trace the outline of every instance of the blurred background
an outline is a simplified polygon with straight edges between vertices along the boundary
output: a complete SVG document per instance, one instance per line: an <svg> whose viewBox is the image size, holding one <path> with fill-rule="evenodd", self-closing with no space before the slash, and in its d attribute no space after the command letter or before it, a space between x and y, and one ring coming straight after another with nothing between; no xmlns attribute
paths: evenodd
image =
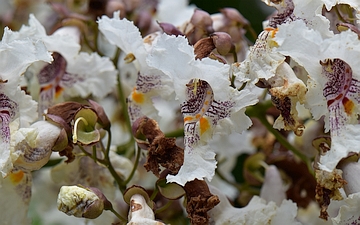
<svg viewBox="0 0 360 225"><path fill-rule="evenodd" d="M249 20L254 30L259 34L262 30L262 23L274 10L273 8L268 6L260 0L226 0L222 1L218 0L191 0L189 4L194 4L198 7L206 11L211 14L219 12L219 9L226 7L230 7L235 8L248 20Z"/></svg>

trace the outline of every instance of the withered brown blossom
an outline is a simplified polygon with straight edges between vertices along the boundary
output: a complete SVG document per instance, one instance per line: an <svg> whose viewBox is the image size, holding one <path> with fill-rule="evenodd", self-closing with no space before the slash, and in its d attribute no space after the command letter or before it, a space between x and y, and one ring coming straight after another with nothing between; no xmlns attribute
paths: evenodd
<svg viewBox="0 0 360 225"><path fill-rule="evenodd" d="M160 165L169 170L170 174L177 174L180 168L183 164L184 158L184 150L176 145L176 138L165 137L164 133L160 129L157 122L154 120L146 117L142 117L135 121L133 125L133 133L136 138L140 135L144 135L148 142L146 147L148 151L147 161L144 165L147 171L151 171L158 177L160 176L159 171L160 173Z"/></svg>
<svg viewBox="0 0 360 225"><path fill-rule="evenodd" d="M347 183L342 177L342 171L338 169L334 169L332 172L328 172L323 170L315 170L316 173L315 173L317 181L316 192L316 200L320 206L320 218L327 220L329 215L328 214L327 209L330 203L330 199L337 200L341 200L342 198L341 194L339 190L341 188Z"/></svg>
<svg viewBox="0 0 360 225"><path fill-rule="evenodd" d="M220 203L219 197L215 195L211 194L208 186L206 182L202 180L195 179L195 180L186 183L184 187L186 193L186 197L187 203L186 210L190 219L192 225L201 225L209 223L209 217L207 212L213 208Z"/></svg>
<svg viewBox="0 0 360 225"><path fill-rule="evenodd" d="M90 105L83 104L76 102L66 102L57 104L49 108L47 113L45 116L46 120L51 121L59 125L62 129L63 138L67 137L68 141L67 148L59 150L59 156L65 156L68 158L66 162L71 163L75 158L73 151L74 146L73 145L73 128L74 124L73 124L77 114L80 110L85 109L91 110L93 114L96 118L92 118L101 125L103 129L109 130L110 126L110 123L102 107L97 103L91 100L89 100ZM84 143L79 139L79 143L84 145L93 144L99 140L95 139L90 142ZM56 149L52 150L56 152Z"/></svg>

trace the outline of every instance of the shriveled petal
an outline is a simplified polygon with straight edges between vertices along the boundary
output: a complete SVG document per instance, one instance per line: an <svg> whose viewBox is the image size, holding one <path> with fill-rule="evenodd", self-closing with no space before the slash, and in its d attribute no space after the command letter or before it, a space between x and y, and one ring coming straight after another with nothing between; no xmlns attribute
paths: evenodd
<svg viewBox="0 0 360 225"><path fill-rule="evenodd" d="M62 186L59 193L57 201L57 205L59 210L65 213L70 216L72 215L76 217L94 219L101 215L103 211L104 207L104 203L94 191L82 187L76 186Z"/></svg>

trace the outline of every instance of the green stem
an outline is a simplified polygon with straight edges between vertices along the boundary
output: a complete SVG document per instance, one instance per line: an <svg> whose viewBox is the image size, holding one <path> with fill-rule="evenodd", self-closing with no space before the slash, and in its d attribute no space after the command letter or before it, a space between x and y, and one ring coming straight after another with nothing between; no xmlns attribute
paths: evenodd
<svg viewBox="0 0 360 225"><path fill-rule="evenodd" d="M113 207L112 207L108 210L110 211L118 218L120 219L123 224L124 224L128 221L126 219L122 217L119 213L115 211Z"/></svg>
<svg viewBox="0 0 360 225"><path fill-rule="evenodd" d="M117 77L117 87L118 99L120 103L121 109L121 114L125 119L125 123L128 130L131 134L132 129L132 127L130 119L128 112L127 101L127 96L125 96L124 90L121 81L121 75L120 70ZM112 60L115 67L117 67L118 61L120 56L121 50L120 48L117 48L114 58ZM135 148L126 148L128 151L123 155L125 156L129 158L129 157L133 155L134 149ZM123 146L132 146L135 142L133 136L131 135L130 140Z"/></svg>
<svg viewBox="0 0 360 225"><path fill-rule="evenodd" d="M184 129L179 129L174 131L166 133L165 136L168 137L184 137Z"/></svg>
<svg viewBox="0 0 360 225"><path fill-rule="evenodd" d="M138 166L139 161L141 153L141 148L139 148L136 144L136 156L133 168L128 178L124 181L122 183L123 186L126 186L130 181L133 177Z"/></svg>
<svg viewBox="0 0 360 225"><path fill-rule="evenodd" d="M264 112L272 105L271 101L268 101L264 103L258 103L258 105L251 107L246 111L249 116L254 117L260 120L261 123L266 127L268 131L274 135L277 141L299 158L307 165L309 172L313 174L313 170L309 158L301 152L291 144L288 141L279 131L273 128L272 124L269 123Z"/></svg>
<svg viewBox="0 0 360 225"><path fill-rule="evenodd" d="M105 152L104 159L106 163L106 166L113 177L118 185L119 185L119 188L122 193L125 191L126 187L126 185L123 185L123 181L116 171L115 170L111 163L109 155L110 151L111 140L112 138L111 132L109 129L108 134L108 141L107 146Z"/></svg>
<svg viewBox="0 0 360 225"><path fill-rule="evenodd" d="M103 165L106 165L106 162L103 160L96 157L96 155L94 155L86 151L82 146L78 145L78 146L80 149L85 155L86 156L87 156L93 159L95 163L99 163Z"/></svg>
<svg viewBox="0 0 360 225"><path fill-rule="evenodd" d="M153 201L159 192L158 188L156 187L150 197L151 201L152 199Z"/></svg>
<svg viewBox="0 0 360 225"><path fill-rule="evenodd" d="M160 213L164 211L170 207L173 201L172 200L168 200L168 202L166 204L159 208L155 210L155 214L156 214Z"/></svg>
<svg viewBox="0 0 360 225"><path fill-rule="evenodd" d="M235 46L233 51L232 51L234 62L234 63L238 62L238 58L237 53L235 50Z"/></svg>
<svg viewBox="0 0 360 225"><path fill-rule="evenodd" d="M257 40L258 36L258 35L250 24L244 27L251 35L255 42Z"/></svg>
<svg viewBox="0 0 360 225"><path fill-rule="evenodd" d="M255 195L258 195L259 193L259 189L251 186L247 184L242 184L244 185L235 182L229 181L217 168L215 172L219 178L230 185L234 186L239 192L241 192L246 191Z"/></svg>

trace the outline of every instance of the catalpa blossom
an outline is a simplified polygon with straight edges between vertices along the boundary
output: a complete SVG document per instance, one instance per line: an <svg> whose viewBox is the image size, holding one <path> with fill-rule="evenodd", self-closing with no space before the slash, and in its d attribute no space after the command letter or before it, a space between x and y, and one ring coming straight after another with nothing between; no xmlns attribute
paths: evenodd
<svg viewBox="0 0 360 225"><path fill-rule="evenodd" d="M269 5L275 7L278 11L276 15L272 16L265 25L264 31L260 33L254 45L250 47L250 51L246 59L239 65L239 71L236 75L236 79L242 79L243 76L247 77L253 83L263 83L268 88L275 106L281 113L274 124L274 128L289 130L293 130L296 135L301 135L303 131L304 127L299 121L298 114L296 107L298 103L304 104L306 88L303 82L296 75L290 66L285 60L285 56L276 50L277 44L274 40L280 24L286 23L290 23L295 20L302 19L298 16L304 16L303 12L296 13L298 8L303 9L291 0L275 1L264 1ZM314 15L311 16L315 19Z"/></svg>
<svg viewBox="0 0 360 225"><path fill-rule="evenodd" d="M0 170L4 178L12 169L12 158L10 148L11 133L12 133L21 127L25 127L27 126L36 119L36 102L32 100L30 96L20 89L20 84L21 76L30 64L37 61L43 61L50 62L52 59L50 55L41 41L26 38L22 39L16 39L16 33L13 32L6 28L5 27L4 35L0 44L0 83L1 89L0 93L1 109L0 117L2 122L0 132L1 139L0 164Z"/></svg>
<svg viewBox="0 0 360 225"><path fill-rule="evenodd" d="M154 106L152 99L161 93L165 96L169 96L173 92L169 86L169 78L163 75L159 70L149 67L146 61L146 57L152 47L153 43L157 42L157 38L158 33L156 33L149 35L143 39L139 30L132 22L126 19L119 19L119 12L116 12L111 19L104 15L98 22L99 24L99 29L108 41L118 47L127 54L124 60L134 63L138 71L138 75L136 83L136 87L134 87L128 99L129 108L128 109L131 122L132 122L144 115L155 117L157 116L157 111Z"/></svg>
<svg viewBox="0 0 360 225"><path fill-rule="evenodd" d="M357 117L359 113L360 73L359 67L360 43L357 34L350 31L346 31L336 34L329 38L323 38L321 34L316 30L308 28L304 22L300 20L291 23L282 25L277 34L275 39L280 46L276 49L283 54L289 56L305 69L309 73L309 78L307 82L306 107L311 111L313 118L317 120L324 116L325 118L325 131L331 131L331 150L321 156L319 168L325 170L332 171L341 159L346 156L351 152L360 152L356 148L359 144L359 139Z"/></svg>
<svg viewBox="0 0 360 225"><path fill-rule="evenodd" d="M33 96L39 98L39 114L41 115L49 106L66 98L79 96L84 98L88 97L92 94L93 97L101 99L111 92L116 83L116 77L117 71L108 57L102 57L96 53L92 53L80 52L80 31L74 27L63 27L58 29L51 35L47 35L44 26L32 15L30 15L29 22L29 26L24 26L16 33L18 37L25 37L40 40L44 43L48 51L53 52L54 61L50 64L44 65L35 65L31 70L36 80L32 85L37 84L35 87L30 87Z"/></svg>
<svg viewBox="0 0 360 225"><path fill-rule="evenodd" d="M245 107L256 103L258 98L247 89L239 91L231 87L229 79L230 66L208 58L204 58L196 61L193 47L189 45L187 39L180 36L178 37L162 34L154 45L147 59L149 65L160 70L172 79L173 85L177 100L181 102L181 111L184 117L185 145L185 150L184 163L179 172L176 176L169 175L167 178L168 182L174 182L184 185L187 181L206 178L210 180L213 177L216 166L215 154L209 145L206 145L215 133L226 135L232 132L236 132L240 133L245 130L251 125L251 121L245 114Z"/></svg>

